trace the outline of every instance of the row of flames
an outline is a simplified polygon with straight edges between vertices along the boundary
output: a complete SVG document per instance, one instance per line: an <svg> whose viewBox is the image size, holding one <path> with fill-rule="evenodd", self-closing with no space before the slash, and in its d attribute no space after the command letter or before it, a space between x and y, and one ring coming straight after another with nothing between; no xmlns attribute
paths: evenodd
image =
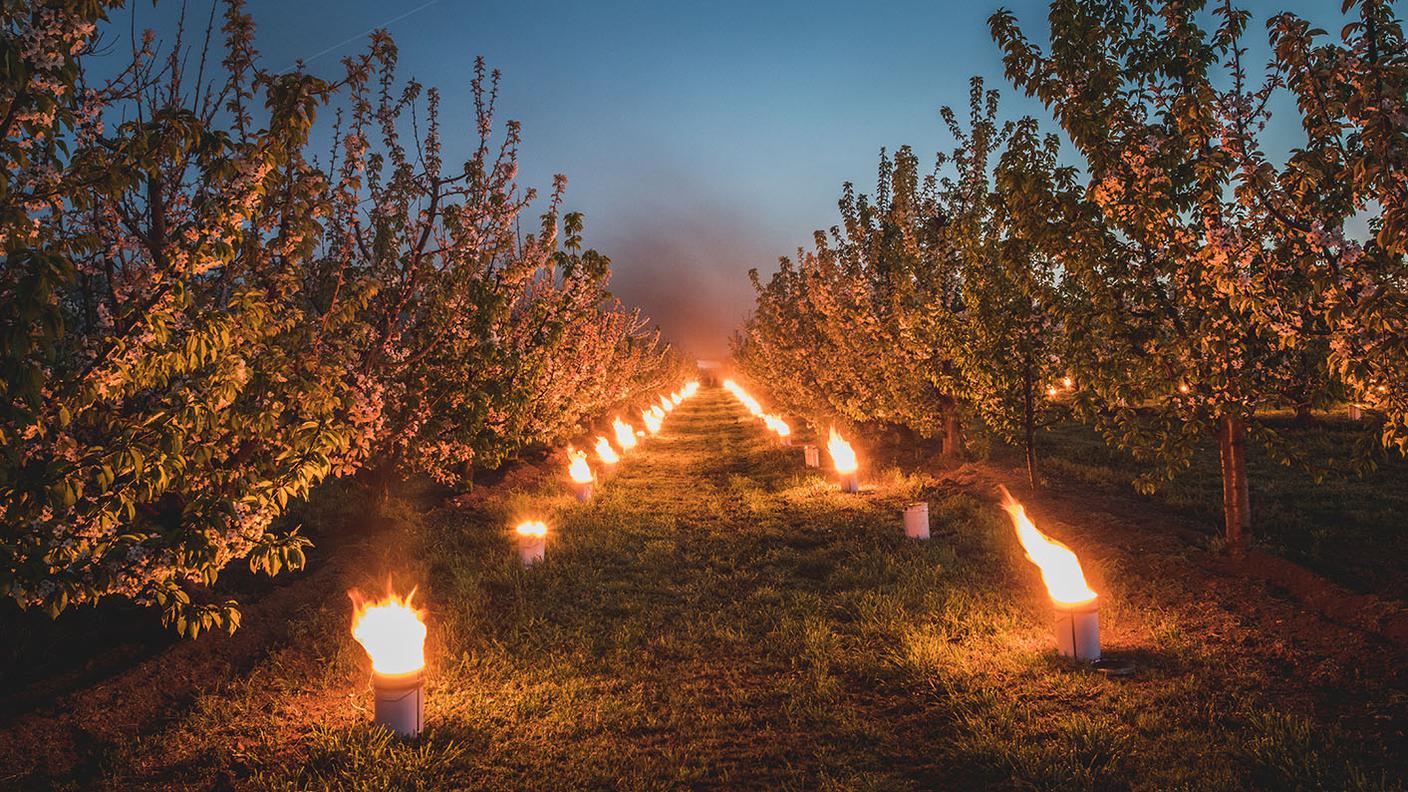
<svg viewBox="0 0 1408 792"><path fill-rule="evenodd" d="M412 604L415 590L403 597L395 593L389 586L385 597L369 598L354 590L348 592L353 603L352 634L369 656L374 674L374 688L378 689L378 722L384 722L398 732L413 733L419 730L419 709L415 711L413 727L405 718L402 710L391 709L388 718L382 718L380 686L399 684L402 680L417 680L425 665L424 644L426 636L425 612ZM666 415L699 391L700 383L691 381L678 390L660 397L641 413L646 430L639 431L618 416L611 423L617 446L604 436L596 436L594 449L601 463L608 468L617 464L625 453L638 447L640 438L657 434ZM518 522L515 528L521 558L527 565L542 559L549 529L547 523L537 518ZM575 486L590 485L596 478L585 452L568 446L568 475Z"/></svg>
<svg viewBox="0 0 1408 792"><path fill-rule="evenodd" d="M382 685L393 688L409 679L417 686L425 665L424 644L427 632L423 612L412 604L415 588L403 598L395 593L389 589L384 598L369 600L355 590L348 592L353 602L352 634L371 659L377 698L377 720L404 734L420 731L420 702L416 699L413 728L397 717L405 713L388 706L389 716L382 718ZM1095 623L1092 651L1078 634L1078 619L1091 617L1068 615L1073 613L1092 614L1098 595L1088 584L1076 554L1068 547L1037 529L1023 508L1004 487L1001 491L1003 508L1009 515L1026 557L1039 568L1045 587L1058 612L1067 614L1065 622L1058 622L1057 637L1063 653L1082 659L1099 659L1098 619ZM603 436L597 436L595 449L603 465L614 465L646 435L616 416L612 423L620 452ZM542 559L549 528L545 521L534 519L521 522L515 527L522 559L528 565ZM657 433L665 415L698 391L699 382L691 382L641 412L649 435ZM781 439L790 436L790 428L781 418L765 413L760 403L730 378L722 385ZM844 481L859 468L855 450L832 426L827 445L834 468ZM590 483L595 479L584 452L569 448L569 473L574 484ZM1067 625L1071 635L1062 637Z"/></svg>

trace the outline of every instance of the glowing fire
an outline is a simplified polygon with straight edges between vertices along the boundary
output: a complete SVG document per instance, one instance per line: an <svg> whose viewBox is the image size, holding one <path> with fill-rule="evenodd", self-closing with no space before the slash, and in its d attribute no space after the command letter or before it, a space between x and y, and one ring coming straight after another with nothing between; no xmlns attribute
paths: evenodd
<svg viewBox="0 0 1408 792"><path fill-rule="evenodd" d="M1072 377L1067 376L1062 379L1062 384L1064 388L1069 389L1073 388L1074 382Z"/></svg>
<svg viewBox="0 0 1408 792"><path fill-rule="evenodd" d="M770 415L764 415L763 420L769 429L784 438L790 436L791 432L790 427L784 420L776 416Z"/></svg>
<svg viewBox="0 0 1408 792"><path fill-rule="evenodd" d="M519 523L515 528L516 533L521 537L542 538L546 536L548 530L546 524L542 521L530 520Z"/></svg>
<svg viewBox="0 0 1408 792"><path fill-rule="evenodd" d="M670 395L670 400L673 405L677 406L683 401L684 397L678 390Z"/></svg>
<svg viewBox="0 0 1408 792"><path fill-rule="evenodd" d="M575 450L569 446L568 455L570 461L569 468L569 474L574 482L581 484L593 481L594 477L587 460L586 452Z"/></svg>
<svg viewBox="0 0 1408 792"><path fill-rule="evenodd" d="M828 449L835 469L838 473L847 474L855 471L858 466L857 457L851 445L838 434L834 427L830 427Z"/></svg>
<svg viewBox="0 0 1408 792"><path fill-rule="evenodd" d="M629 424L616 417L613 421L613 430L616 436L617 444L621 447L622 451L633 449L637 444L635 429Z"/></svg>
<svg viewBox="0 0 1408 792"><path fill-rule="evenodd" d="M669 397L661 395L659 403L659 407L666 413L671 412L674 408L675 404L671 401Z"/></svg>
<svg viewBox="0 0 1408 792"><path fill-rule="evenodd" d="M427 632L423 619L424 612L414 608L411 603L415 589L403 598L390 591L388 586L387 597L369 602L355 588L348 592L354 608L351 632L370 657L374 671L384 675L399 675L413 673L425 667L424 644Z"/></svg>
<svg viewBox="0 0 1408 792"><path fill-rule="evenodd" d="M693 396L698 390L700 386L700 383L696 381L691 381L685 385L683 395L687 398Z"/></svg>
<svg viewBox="0 0 1408 792"><path fill-rule="evenodd" d="M1087 584L1078 559L1072 550L1060 542L1050 538L1037 529L1025 513L1024 507L1014 499L1005 487L1000 487L1003 498L1002 506L1009 514L1028 559L1038 566L1051 598L1058 604L1072 606L1088 603L1098 596Z"/></svg>
<svg viewBox="0 0 1408 792"><path fill-rule="evenodd" d="M736 397L748 409L750 413L756 417L764 417L764 412L760 403L744 390L737 383L731 379L726 379L723 383L723 387Z"/></svg>
<svg viewBox="0 0 1408 792"><path fill-rule="evenodd" d="M618 463L620 458L608 440L608 439L602 436L597 436L594 448L600 460L603 464L610 465Z"/></svg>
<svg viewBox="0 0 1408 792"><path fill-rule="evenodd" d="M642 418L649 433L653 435L660 430L663 416L658 407L652 407L651 410L642 410Z"/></svg>

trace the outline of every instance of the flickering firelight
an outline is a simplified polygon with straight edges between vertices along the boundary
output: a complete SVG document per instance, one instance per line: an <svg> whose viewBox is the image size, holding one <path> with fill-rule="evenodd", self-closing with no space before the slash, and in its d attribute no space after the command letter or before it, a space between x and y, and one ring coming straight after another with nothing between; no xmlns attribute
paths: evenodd
<svg viewBox="0 0 1408 792"><path fill-rule="evenodd" d="M623 452L628 451L636 447L637 443L636 431L632 425L626 422L622 421L620 417L613 418L613 429L617 442Z"/></svg>
<svg viewBox="0 0 1408 792"><path fill-rule="evenodd" d="M601 463L608 468L617 464L621 459L606 437L602 436L597 436L595 442L594 450L595 450Z"/></svg>
<svg viewBox="0 0 1408 792"><path fill-rule="evenodd" d="M829 431L828 450L835 470L840 477L842 490L851 493L859 492L858 469L858 462L855 452L851 446L836 430L833 425Z"/></svg>
<svg viewBox="0 0 1408 792"><path fill-rule="evenodd" d="M423 612L412 606L415 589L403 598L393 592L388 585L387 596L370 601L354 588L347 593L353 604L351 633L370 657L373 673L374 721L401 736L416 736L424 727L424 643L427 633Z"/></svg>
<svg viewBox="0 0 1408 792"><path fill-rule="evenodd" d="M531 566L544 560L545 554L546 539L548 528L545 522L537 520L527 520L519 523L515 528L518 544L518 550L521 562L525 566Z"/></svg>
<svg viewBox="0 0 1408 792"><path fill-rule="evenodd" d="M1039 569L1056 611L1055 634L1060 654L1082 661L1100 660L1100 644L1098 595L1088 585L1077 556L1069 547L1041 532L1026 515L1024 507L1014 499L1005 487L1000 487L1004 509L1008 512L1026 555Z"/></svg>
<svg viewBox="0 0 1408 792"><path fill-rule="evenodd" d="M590 499L595 477L588 463L586 453L569 447L568 451L569 463L569 476L573 484L573 489L578 501L584 502Z"/></svg>

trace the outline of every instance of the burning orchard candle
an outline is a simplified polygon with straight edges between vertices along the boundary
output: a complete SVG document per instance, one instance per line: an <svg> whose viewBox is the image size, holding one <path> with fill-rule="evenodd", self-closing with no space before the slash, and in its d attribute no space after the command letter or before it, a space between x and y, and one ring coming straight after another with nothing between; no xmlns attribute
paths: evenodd
<svg viewBox="0 0 1408 792"><path fill-rule="evenodd" d="M650 409L642 411L642 419L649 434L653 436L659 432L663 419L663 413L658 406Z"/></svg>
<svg viewBox="0 0 1408 792"><path fill-rule="evenodd" d="M927 502L919 502L911 505L905 509L903 516L905 536L914 539L926 540L930 538L929 512Z"/></svg>
<svg viewBox="0 0 1408 792"><path fill-rule="evenodd" d="M835 470L840 478L842 490L849 493L859 492L858 469L858 463L856 455L851 445L838 434L834 427L830 427L828 449Z"/></svg>
<svg viewBox="0 0 1408 792"><path fill-rule="evenodd" d="M661 395L659 402L659 407L666 413L671 412L674 408L675 404L669 397Z"/></svg>
<svg viewBox="0 0 1408 792"><path fill-rule="evenodd" d="M371 659L373 673L374 721L402 736L415 736L422 731L424 710L424 643L427 631L423 619L424 613L411 606L414 590L403 599L389 590L385 598L369 602L355 589L348 592L353 604L352 634Z"/></svg>
<svg viewBox="0 0 1408 792"><path fill-rule="evenodd" d="M1362 419L1362 407L1357 404L1350 404L1347 411L1349 419L1353 421L1358 421Z"/></svg>
<svg viewBox="0 0 1408 792"><path fill-rule="evenodd" d="M623 452L633 449L637 444L637 440L635 430L633 426L617 417L613 420L613 430L616 436L617 444Z"/></svg>
<svg viewBox="0 0 1408 792"><path fill-rule="evenodd" d="M570 461L569 468L569 475L573 483L574 494L579 502L585 502L591 498L594 480L594 475L588 463L586 453L582 451L578 451L569 447L568 456Z"/></svg>
<svg viewBox="0 0 1408 792"><path fill-rule="evenodd" d="M813 445L805 445L803 448L805 463L807 467L820 467L820 453L818 448Z"/></svg>
<svg viewBox="0 0 1408 792"><path fill-rule="evenodd" d="M547 530L546 524L541 521L532 520L519 523L515 529L518 540L518 548L521 562L525 566L531 566L544 560Z"/></svg>
<svg viewBox="0 0 1408 792"><path fill-rule="evenodd" d="M608 439L602 436L597 436L594 447L600 461L608 470L618 464L620 460L619 456L608 440Z"/></svg>
<svg viewBox="0 0 1408 792"><path fill-rule="evenodd" d="M1066 545L1045 535L1028 518L1022 505L1013 499L1005 487L1001 487L1004 508L1011 518L1027 558L1037 565L1056 610L1055 633L1060 654L1079 660L1092 662L1100 659L1098 596L1088 585L1077 557Z"/></svg>

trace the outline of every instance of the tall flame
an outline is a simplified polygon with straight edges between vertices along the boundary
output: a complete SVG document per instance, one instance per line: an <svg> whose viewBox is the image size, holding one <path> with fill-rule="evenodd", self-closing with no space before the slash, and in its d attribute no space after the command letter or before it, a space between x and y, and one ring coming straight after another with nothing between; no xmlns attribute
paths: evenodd
<svg viewBox="0 0 1408 792"><path fill-rule="evenodd" d="M427 632L423 619L425 613L414 608L411 603L415 589L403 598L392 592L389 587L386 597L370 602L356 589L347 591L354 608L351 632L370 657L374 671L386 675L400 675L418 671L425 666L424 643Z"/></svg>
<svg viewBox="0 0 1408 792"><path fill-rule="evenodd" d="M788 437L791 433L790 427L782 418L772 415L764 415L763 419L768 428L783 438Z"/></svg>
<svg viewBox="0 0 1408 792"><path fill-rule="evenodd" d="M602 436L597 436L595 443L595 450L601 462L607 465L612 465L619 462L620 457L610 443L608 439Z"/></svg>
<svg viewBox="0 0 1408 792"><path fill-rule="evenodd" d="M856 454L850 444L839 435L833 426L829 430L828 450L837 473L846 474L856 471L858 464Z"/></svg>
<svg viewBox="0 0 1408 792"><path fill-rule="evenodd" d="M726 379L723 383L723 387L735 396L748 409L750 413L756 417L764 417L764 412L761 404L743 389L733 379Z"/></svg>
<svg viewBox="0 0 1408 792"><path fill-rule="evenodd" d="M588 463L586 452L575 450L569 446L568 453L570 462L569 467L569 474L573 481L580 484L588 483L594 480L594 476Z"/></svg>
<svg viewBox="0 0 1408 792"><path fill-rule="evenodd" d="M658 406L651 409L642 411L642 417L647 429L652 435L656 433L660 430L663 416L659 411Z"/></svg>
<svg viewBox="0 0 1408 792"><path fill-rule="evenodd" d="M625 422L624 423L619 416L613 419L613 430L616 437L617 443L621 448L623 452L634 448L637 444L636 434L633 426Z"/></svg>
<svg viewBox="0 0 1408 792"><path fill-rule="evenodd" d="M1078 559L1072 550L1062 543L1047 536L1035 527L1025 513L1024 507L1014 499L1005 487L1000 487L1003 498L1002 506L1009 514L1028 559L1038 566L1050 596L1058 604L1070 606L1085 604L1099 596L1088 586Z"/></svg>

